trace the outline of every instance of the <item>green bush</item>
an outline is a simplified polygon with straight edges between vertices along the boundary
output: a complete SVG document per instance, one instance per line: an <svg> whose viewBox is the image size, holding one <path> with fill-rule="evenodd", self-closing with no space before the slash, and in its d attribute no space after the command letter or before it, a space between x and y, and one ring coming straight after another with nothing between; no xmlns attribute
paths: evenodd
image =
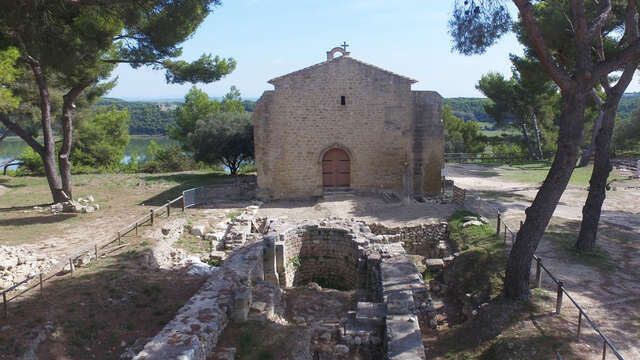
<svg viewBox="0 0 640 360"><path fill-rule="evenodd" d="M41 158L39 154L34 151L31 147L27 147L22 153L18 159L22 163L16 173L16 175L21 176L40 176L44 175L44 166Z"/></svg>
<svg viewBox="0 0 640 360"><path fill-rule="evenodd" d="M150 151L150 159L140 166L140 171L147 173L175 172L199 169L199 165L190 157L185 155L182 151L180 147L176 145L172 145L164 149L158 148L156 143L152 141L149 146Z"/></svg>

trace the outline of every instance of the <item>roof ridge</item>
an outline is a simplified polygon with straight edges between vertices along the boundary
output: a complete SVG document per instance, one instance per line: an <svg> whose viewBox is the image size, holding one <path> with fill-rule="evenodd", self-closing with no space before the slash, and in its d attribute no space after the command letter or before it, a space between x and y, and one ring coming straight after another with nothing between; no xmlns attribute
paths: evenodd
<svg viewBox="0 0 640 360"><path fill-rule="evenodd" d="M350 59L356 62L373 68L390 74L410 81L412 83L417 83L418 81L414 79L385 69L368 63L350 56L342 56L335 58L311 65L301 69L267 80L269 81L267 82L273 84L274 82L286 77L308 70L313 68L318 67L334 61L339 61L344 58Z"/></svg>

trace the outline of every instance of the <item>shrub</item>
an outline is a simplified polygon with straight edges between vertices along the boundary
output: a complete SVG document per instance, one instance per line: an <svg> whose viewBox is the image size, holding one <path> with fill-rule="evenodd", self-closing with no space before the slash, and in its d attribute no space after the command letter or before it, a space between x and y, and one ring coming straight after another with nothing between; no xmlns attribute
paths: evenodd
<svg viewBox="0 0 640 360"><path fill-rule="evenodd" d="M183 153L179 146L175 145L172 145L164 149L158 149L156 143L152 141L149 146L151 150L150 160L149 160L140 166L140 171L148 173L173 172L192 170L199 169L198 165L194 160Z"/></svg>
<svg viewBox="0 0 640 360"><path fill-rule="evenodd" d="M40 176L44 175L44 166L41 158L39 154L34 151L31 147L27 147L22 153L18 159L22 163L16 173L17 175L22 176Z"/></svg>

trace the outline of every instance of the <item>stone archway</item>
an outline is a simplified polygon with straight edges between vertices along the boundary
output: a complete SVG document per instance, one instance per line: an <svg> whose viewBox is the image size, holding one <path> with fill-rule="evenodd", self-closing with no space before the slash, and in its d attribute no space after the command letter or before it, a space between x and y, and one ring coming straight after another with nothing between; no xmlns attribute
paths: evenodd
<svg viewBox="0 0 640 360"><path fill-rule="evenodd" d="M322 160L322 179L324 187L350 187L351 173L351 161L349 155L343 149L337 148L332 148L324 153Z"/></svg>

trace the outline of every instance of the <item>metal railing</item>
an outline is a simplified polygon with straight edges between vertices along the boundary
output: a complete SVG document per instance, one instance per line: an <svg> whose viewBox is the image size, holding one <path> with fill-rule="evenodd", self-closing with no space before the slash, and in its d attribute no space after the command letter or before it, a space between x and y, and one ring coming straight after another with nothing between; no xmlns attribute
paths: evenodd
<svg viewBox="0 0 640 360"><path fill-rule="evenodd" d="M542 288L543 270L554 283L556 287L556 314L561 314L564 295L566 295L579 312L576 336L576 341L579 341L582 327L582 318L584 317L592 328L601 338L603 342L602 351L602 360L606 359L607 346L618 360L624 360L613 344L603 333L600 329L586 313L582 307L577 302L569 293L565 286L563 281L557 278L543 265L542 258L534 254L533 258L536 262L536 276L533 288ZM505 249L510 250L517 238L518 232L514 232L506 223L502 222L502 226L504 230L504 239ZM498 234L500 233L502 219L499 210L497 213L497 225L496 229ZM507 247L507 237L511 238L510 247ZM519 225L522 227L522 220Z"/></svg>
<svg viewBox="0 0 640 360"><path fill-rule="evenodd" d="M126 235L134 231L137 237L139 227L149 222L152 227L156 218L164 214L170 217L171 213L171 208L176 202L180 202L181 211L184 212L186 208L201 204L198 198L199 188L193 188L185 191L178 197L155 209L150 209L149 214L142 217L118 230L113 238L102 244L94 243L94 255L96 262L100 256L105 256L127 245L122 243L122 238ZM6 319L8 316L8 303L21 296L36 287L40 287L40 296L44 298L44 290L43 283L65 271L67 264L65 260L60 266L56 267L48 273L43 272L27 278L0 292L3 302L3 314ZM69 274L73 277L74 267L74 260L86 255L89 250L85 249L68 257ZM23 290L11 297L8 296L11 292L28 283L35 278L40 279L37 283ZM117 246L104 250L110 245L116 242L118 242Z"/></svg>
<svg viewBox="0 0 640 360"><path fill-rule="evenodd" d="M472 162L495 161L499 160L504 161L520 161L531 160L531 158L526 155L514 153L498 153L494 154L482 153L445 153L444 156L445 162L456 162L461 164L463 163ZM553 152L547 152L543 154L543 158L548 159L553 157Z"/></svg>

